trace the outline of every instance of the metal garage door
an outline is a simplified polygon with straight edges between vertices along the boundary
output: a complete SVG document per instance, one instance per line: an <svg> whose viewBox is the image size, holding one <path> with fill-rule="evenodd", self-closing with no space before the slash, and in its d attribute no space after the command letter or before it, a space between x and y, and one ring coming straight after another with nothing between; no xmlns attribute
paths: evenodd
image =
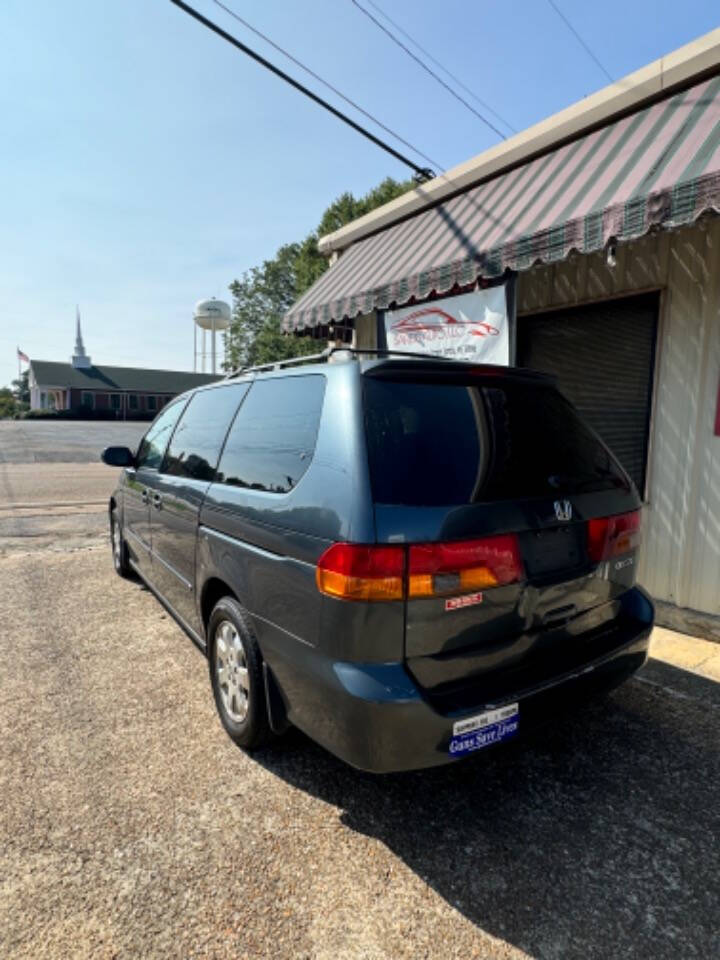
<svg viewBox="0 0 720 960"><path fill-rule="evenodd" d="M575 404L620 460L643 495L645 484L659 298L659 294L655 293L517 318L517 364L556 375L561 389Z"/></svg>

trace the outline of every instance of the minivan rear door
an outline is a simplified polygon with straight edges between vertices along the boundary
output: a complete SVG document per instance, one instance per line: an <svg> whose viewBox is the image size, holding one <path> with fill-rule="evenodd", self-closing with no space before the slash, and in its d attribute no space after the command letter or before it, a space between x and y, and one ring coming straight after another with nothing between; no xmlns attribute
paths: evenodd
<svg viewBox="0 0 720 960"><path fill-rule="evenodd" d="M409 659L455 657L454 670L462 674L464 653L497 662L522 656L526 636L566 624L624 592L633 581L633 563L599 576L588 547L588 520L638 510L639 502L630 480L604 445L548 379L530 373L496 368L444 369L438 364L412 362L371 366L363 378L367 442L378 542L408 544L409 593L406 611L406 655Z"/></svg>
<svg viewBox="0 0 720 960"><path fill-rule="evenodd" d="M150 495L151 531L153 558L153 577L157 588L185 622L202 636L202 627L198 619L195 593L196 579L196 550L199 515L208 488L214 479L218 461L229 427L248 390L248 383L235 383L198 390L191 398L175 428Z"/></svg>

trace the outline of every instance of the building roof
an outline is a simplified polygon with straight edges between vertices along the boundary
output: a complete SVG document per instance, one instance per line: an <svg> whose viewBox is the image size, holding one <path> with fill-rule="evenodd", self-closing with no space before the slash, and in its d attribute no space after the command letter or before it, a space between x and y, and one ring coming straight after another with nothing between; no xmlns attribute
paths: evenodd
<svg viewBox="0 0 720 960"><path fill-rule="evenodd" d="M70 363L36 360L30 360L30 366L33 377L38 386L66 387L88 390L105 391L121 391L143 393L176 394L221 379L217 375L179 371L96 365L85 368L75 368Z"/></svg>
<svg viewBox="0 0 720 960"><path fill-rule="evenodd" d="M484 278L490 280L510 271L524 271L537 263L562 261L573 249L586 254L602 249L611 241L621 243L642 236L651 229L680 227L711 211L720 214L720 31L716 31L716 70L690 86L681 88L534 157L354 242L285 315L284 329L298 331L442 294Z"/></svg>
<svg viewBox="0 0 720 960"><path fill-rule="evenodd" d="M482 153L325 236L319 238L319 249L325 254L344 249L363 238L500 173L623 115L716 71L720 65L720 27L596 92L565 109L490 148Z"/></svg>

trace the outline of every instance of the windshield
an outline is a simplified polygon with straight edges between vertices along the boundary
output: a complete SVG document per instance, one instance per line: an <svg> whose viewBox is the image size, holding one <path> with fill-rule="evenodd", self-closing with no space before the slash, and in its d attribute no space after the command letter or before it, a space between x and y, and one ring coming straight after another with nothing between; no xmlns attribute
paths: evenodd
<svg viewBox="0 0 720 960"><path fill-rule="evenodd" d="M366 429L373 494L376 503L415 506L463 505L479 502L544 497L631 486L620 466L567 400L552 386L500 379L472 384L393 381L366 378L364 392Z"/></svg>

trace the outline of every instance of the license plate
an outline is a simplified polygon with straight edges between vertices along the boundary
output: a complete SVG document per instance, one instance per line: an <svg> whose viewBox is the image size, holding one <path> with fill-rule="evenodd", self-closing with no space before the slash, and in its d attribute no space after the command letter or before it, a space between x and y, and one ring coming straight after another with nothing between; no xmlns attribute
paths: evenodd
<svg viewBox="0 0 720 960"><path fill-rule="evenodd" d="M477 750L508 739L517 734L519 727L519 703L513 703L497 709L488 711L482 714L455 722L453 726L453 735L450 741L449 752L452 756L457 756Z"/></svg>

